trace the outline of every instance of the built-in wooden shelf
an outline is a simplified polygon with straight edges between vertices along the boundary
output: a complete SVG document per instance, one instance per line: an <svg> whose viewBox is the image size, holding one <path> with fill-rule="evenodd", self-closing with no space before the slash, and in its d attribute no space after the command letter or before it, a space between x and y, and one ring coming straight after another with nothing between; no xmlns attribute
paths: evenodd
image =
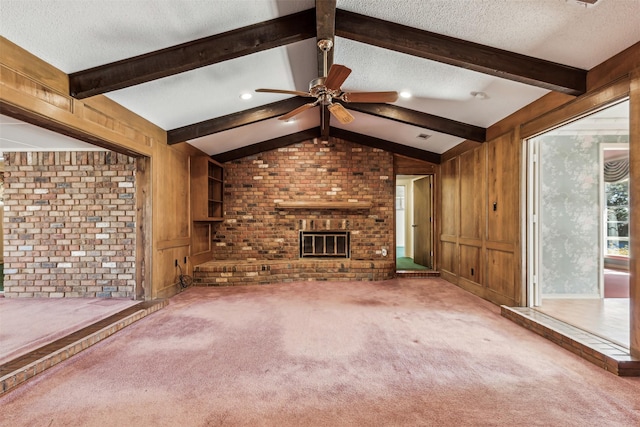
<svg viewBox="0 0 640 427"><path fill-rule="evenodd" d="M224 220L223 205L223 166L219 163L208 157L201 156L191 158L191 189L192 217L193 221L218 222Z"/></svg>
<svg viewBox="0 0 640 427"><path fill-rule="evenodd" d="M328 201L314 200L312 201L286 201L276 202L276 206L280 208L297 209L332 209L351 210L368 209L372 207L372 203L368 201L349 202L339 201Z"/></svg>

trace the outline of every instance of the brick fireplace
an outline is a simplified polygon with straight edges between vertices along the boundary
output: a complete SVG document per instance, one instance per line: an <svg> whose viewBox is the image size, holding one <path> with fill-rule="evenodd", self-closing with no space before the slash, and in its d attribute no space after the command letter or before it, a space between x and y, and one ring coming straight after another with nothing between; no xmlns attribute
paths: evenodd
<svg viewBox="0 0 640 427"><path fill-rule="evenodd" d="M193 273L197 283L209 285L263 283L303 280L380 280L393 277L395 273L393 254L394 206L393 155L383 150L363 146L339 139L331 139L328 143L315 139L225 163L225 220L217 226L213 239L216 260L196 267ZM303 256L304 240L307 235L320 242L320 235L326 248L326 236L334 236L328 241L335 246L348 241L347 255L327 254Z"/></svg>

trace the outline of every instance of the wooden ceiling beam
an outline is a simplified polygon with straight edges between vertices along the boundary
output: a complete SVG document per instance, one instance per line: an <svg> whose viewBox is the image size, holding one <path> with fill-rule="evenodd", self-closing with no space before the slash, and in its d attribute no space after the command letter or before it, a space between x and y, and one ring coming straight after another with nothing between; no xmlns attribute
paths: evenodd
<svg viewBox="0 0 640 427"><path fill-rule="evenodd" d="M316 25L317 41L327 39L334 43L335 33L336 0L316 0ZM328 140L329 136L330 116L330 112L326 106L321 105L319 109L321 124L321 131L323 140ZM318 47L317 52L318 76L325 76L324 63L324 54ZM333 62L334 50L333 48L327 52L327 73Z"/></svg>
<svg viewBox="0 0 640 427"><path fill-rule="evenodd" d="M336 12L336 35L356 41L447 64L547 89L578 96L585 93L587 71L580 69L455 38L446 36L339 9Z"/></svg>
<svg viewBox="0 0 640 427"><path fill-rule="evenodd" d="M357 133L334 127L330 131L330 136L367 146L384 150L396 154L437 164L441 164L441 156L440 154L404 145Z"/></svg>
<svg viewBox="0 0 640 427"><path fill-rule="evenodd" d="M335 35L336 0L316 0L316 33L317 41L328 39L333 43ZM318 76L324 76L324 53L319 49L317 50L318 66ZM333 48L328 52L327 59L327 71L333 63Z"/></svg>
<svg viewBox="0 0 640 427"><path fill-rule="evenodd" d="M429 114L394 105L386 104L360 103L343 103L345 107L352 110L403 123L414 126L432 130L438 132L478 142L486 142L486 129L484 128Z"/></svg>
<svg viewBox="0 0 640 427"><path fill-rule="evenodd" d="M310 129L281 137L250 145L211 156L215 160L222 163L239 159L244 157L258 154L262 152L285 147L297 143L319 137L320 135L320 127L316 127Z"/></svg>
<svg viewBox="0 0 640 427"><path fill-rule="evenodd" d="M69 74L70 95L80 99L124 88L221 62L314 37L315 9L309 9L304 11L182 44L112 63Z"/></svg>
<svg viewBox="0 0 640 427"><path fill-rule="evenodd" d="M280 116L309 102L309 99L304 97L293 97L290 98L239 112L185 126L167 131L167 143L170 145L186 141L250 124Z"/></svg>

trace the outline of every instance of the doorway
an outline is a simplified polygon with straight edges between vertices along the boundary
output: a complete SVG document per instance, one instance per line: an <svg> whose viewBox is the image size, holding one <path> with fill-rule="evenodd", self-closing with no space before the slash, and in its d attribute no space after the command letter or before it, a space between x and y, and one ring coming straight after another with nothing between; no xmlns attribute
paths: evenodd
<svg viewBox="0 0 640 427"><path fill-rule="evenodd" d="M396 175L396 271L427 270L432 270L434 254L433 247L433 175Z"/></svg>
<svg viewBox="0 0 640 427"><path fill-rule="evenodd" d="M622 101L604 108L594 113L527 140L527 247L528 267L527 278L529 306L567 323L629 348L629 271L628 182L629 101Z"/></svg>
<svg viewBox="0 0 640 427"><path fill-rule="evenodd" d="M0 282L2 290L7 297L87 297L143 299L151 296L146 295L150 254L145 243L150 235L150 221L144 221L151 209L148 195L151 181L149 157L133 157L130 151L121 154L42 127L42 123L32 124L8 116L0 115L3 131L0 143L3 147L0 165L0 177L6 169L7 181L0 180L0 209L6 196L7 205L0 215L16 217L20 221L6 220L12 227L0 228L0 250L5 240L16 240L28 228L56 230L57 241L52 233L42 232L31 238L20 251L28 254L8 252L6 260L0 252L0 273L7 273ZM9 189L23 188L25 182L30 182L27 187L30 206L11 201ZM24 290L22 271L30 269L35 265L38 272L37 283ZM40 248L41 256L29 254L32 246ZM89 262L97 257L103 263ZM67 280L70 274L75 274L72 280ZM57 251L47 250L55 246Z"/></svg>

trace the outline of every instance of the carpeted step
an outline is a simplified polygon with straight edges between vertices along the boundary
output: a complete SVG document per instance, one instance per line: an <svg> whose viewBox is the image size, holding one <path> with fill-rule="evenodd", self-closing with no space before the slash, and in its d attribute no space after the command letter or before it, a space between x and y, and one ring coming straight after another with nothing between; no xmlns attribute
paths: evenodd
<svg viewBox="0 0 640 427"><path fill-rule="evenodd" d="M632 357L629 349L619 344L576 327L529 307L513 307L501 306L501 312L502 316L561 346L582 358L598 366L619 376L640 376L640 359Z"/></svg>
<svg viewBox="0 0 640 427"><path fill-rule="evenodd" d="M168 300L157 300L141 302L48 344L0 365L0 396L38 374L75 355L110 336L129 325L164 307L168 304Z"/></svg>

